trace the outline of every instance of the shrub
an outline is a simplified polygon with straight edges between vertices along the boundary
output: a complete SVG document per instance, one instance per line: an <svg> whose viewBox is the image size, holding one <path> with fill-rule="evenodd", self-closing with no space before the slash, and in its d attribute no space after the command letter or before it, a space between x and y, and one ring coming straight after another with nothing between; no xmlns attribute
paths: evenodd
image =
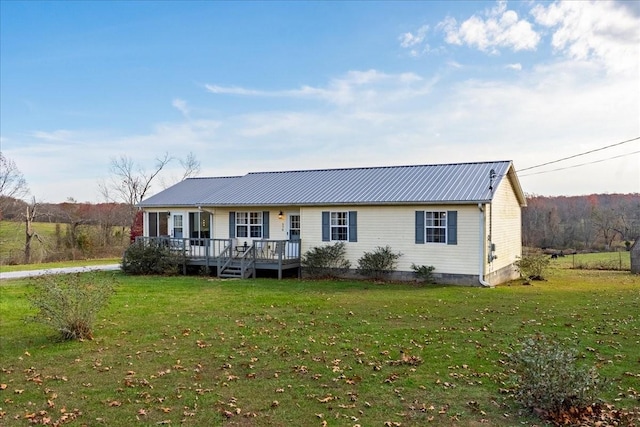
<svg viewBox="0 0 640 427"><path fill-rule="evenodd" d="M53 328L60 333L63 340L93 339L93 324L99 311L106 305L114 289L114 278L94 273L84 274L52 275L39 277L33 281L33 290L29 296L29 302L37 310L37 314L31 318L32 321L44 324Z"/></svg>
<svg viewBox="0 0 640 427"><path fill-rule="evenodd" d="M433 273L436 267L432 266L427 266L423 265L417 266L416 264L412 263L411 267L417 277L423 281L427 283L435 283L435 279Z"/></svg>
<svg viewBox="0 0 640 427"><path fill-rule="evenodd" d="M178 267L182 264L183 260L181 256L161 241L152 241L146 242L142 241L138 241L134 243L125 251L121 265L122 271L128 274L137 275L169 275L178 273Z"/></svg>
<svg viewBox="0 0 640 427"><path fill-rule="evenodd" d="M561 343L547 338L543 335L537 335L527 338L519 343L520 349L509 355L509 359L514 375L514 397L516 401L531 410L542 411L547 415L552 414L557 414L572 408L582 408L594 401L599 383L598 375L595 369L577 365L577 350L570 348L565 348Z"/></svg>
<svg viewBox="0 0 640 427"><path fill-rule="evenodd" d="M344 242L337 242L336 244L312 248L303 255L301 262L307 273L313 277L334 277L347 272L351 265L349 261L345 259L346 251Z"/></svg>
<svg viewBox="0 0 640 427"><path fill-rule="evenodd" d="M357 272L365 276L373 277L377 279L381 279L389 273L395 271L397 260L403 255L400 253L394 253L388 245L385 248L378 247L372 252L365 252L362 257L358 261L358 267Z"/></svg>
<svg viewBox="0 0 640 427"><path fill-rule="evenodd" d="M522 278L533 280L544 280L544 274L550 263L550 258L543 254L536 254L532 255L526 255L519 259L514 263Z"/></svg>

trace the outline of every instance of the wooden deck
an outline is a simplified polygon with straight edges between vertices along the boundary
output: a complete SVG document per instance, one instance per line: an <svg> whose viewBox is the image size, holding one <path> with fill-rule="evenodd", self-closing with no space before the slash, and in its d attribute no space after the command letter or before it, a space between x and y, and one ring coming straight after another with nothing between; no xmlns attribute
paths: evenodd
<svg viewBox="0 0 640 427"><path fill-rule="evenodd" d="M278 272L278 278L282 279L283 271L297 269L299 277L301 265L300 252L301 244L300 240L291 241L287 240L255 240L252 244L244 243L238 245L237 239L181 238L163 237L136 237L136 243L141 241L147 244L156 244L164 246L183 257L183 265L185 273L187 266L202 266L214 271L218 277L241 278L256 277L260 270L273 270Z"/></svg>

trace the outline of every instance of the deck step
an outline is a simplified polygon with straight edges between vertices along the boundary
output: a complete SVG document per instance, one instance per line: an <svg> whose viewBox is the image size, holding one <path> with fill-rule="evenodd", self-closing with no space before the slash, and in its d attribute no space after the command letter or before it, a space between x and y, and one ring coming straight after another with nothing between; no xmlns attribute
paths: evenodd
<svg viewBox="0 0 640 427"><path fill-rule="evenodd" d="M253 270L250 268L245 267L244 272L242 269L242 265L239 263L232 263L224 269L220 274L220 277L225 278L245 278L254 275Z"/></svg>

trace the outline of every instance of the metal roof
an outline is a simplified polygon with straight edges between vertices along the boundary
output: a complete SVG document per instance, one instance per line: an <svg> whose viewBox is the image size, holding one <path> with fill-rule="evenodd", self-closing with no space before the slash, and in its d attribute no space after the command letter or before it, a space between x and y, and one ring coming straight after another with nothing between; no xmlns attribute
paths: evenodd
<svg viewBox="0 0 640 427"><path fill-rule="evenodd" d="M195 206L203 200L211 198L214 193L242 177L215 177L213 178L189 178L178 183L164 190L159 193L144 200L138 205L142 207L161 206Z"/></svg>
<svg viewBox="0 0 640 427"><path fill-rule="evenodd" d="M520 201L524 205L524 198L510 161L495 161L491 162L354 168L250 173L241 177L223 178L200 178L188 179L142 202L139 206L235 206L342 205L432 203L473 203L490 201L492 194L489 188L491 171L495 171L494 188L498 186L503 178L509 174Z"/></svg>

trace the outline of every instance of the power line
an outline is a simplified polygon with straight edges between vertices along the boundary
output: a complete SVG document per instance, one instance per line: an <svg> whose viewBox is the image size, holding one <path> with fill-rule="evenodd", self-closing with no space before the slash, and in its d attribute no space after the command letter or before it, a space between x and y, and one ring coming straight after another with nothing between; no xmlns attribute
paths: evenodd
<svg viewBox="0 0 640 427"><path fill-rule="evenodd" d="M552 164L567 160L585 155L617 146L628 143L634 141L639 140L640 136L620 142L603 147L574 155L541 164L522 169L517 172L520 172ZM561 170L566 168L556 169L557 170ZM615 156L611 158L616 158ZM604 160L609 160L608 158ZM589 164L588 162L584 164ZM576 166L581 166L580 164Z"/></svg>
<svg viewBox="0 0 640 427"><path fill-rule="evenodd" d="M519 175L519 177L523 177L542 174L558 171L569 169L573 168L602 162L631 155L640 153L640 150L634 152L618 155L607 158L570 166L545 171L529 173L530 174ZM549 162L552 163L554 162ZM532 168L527 168L530 169Z"/></svg>

